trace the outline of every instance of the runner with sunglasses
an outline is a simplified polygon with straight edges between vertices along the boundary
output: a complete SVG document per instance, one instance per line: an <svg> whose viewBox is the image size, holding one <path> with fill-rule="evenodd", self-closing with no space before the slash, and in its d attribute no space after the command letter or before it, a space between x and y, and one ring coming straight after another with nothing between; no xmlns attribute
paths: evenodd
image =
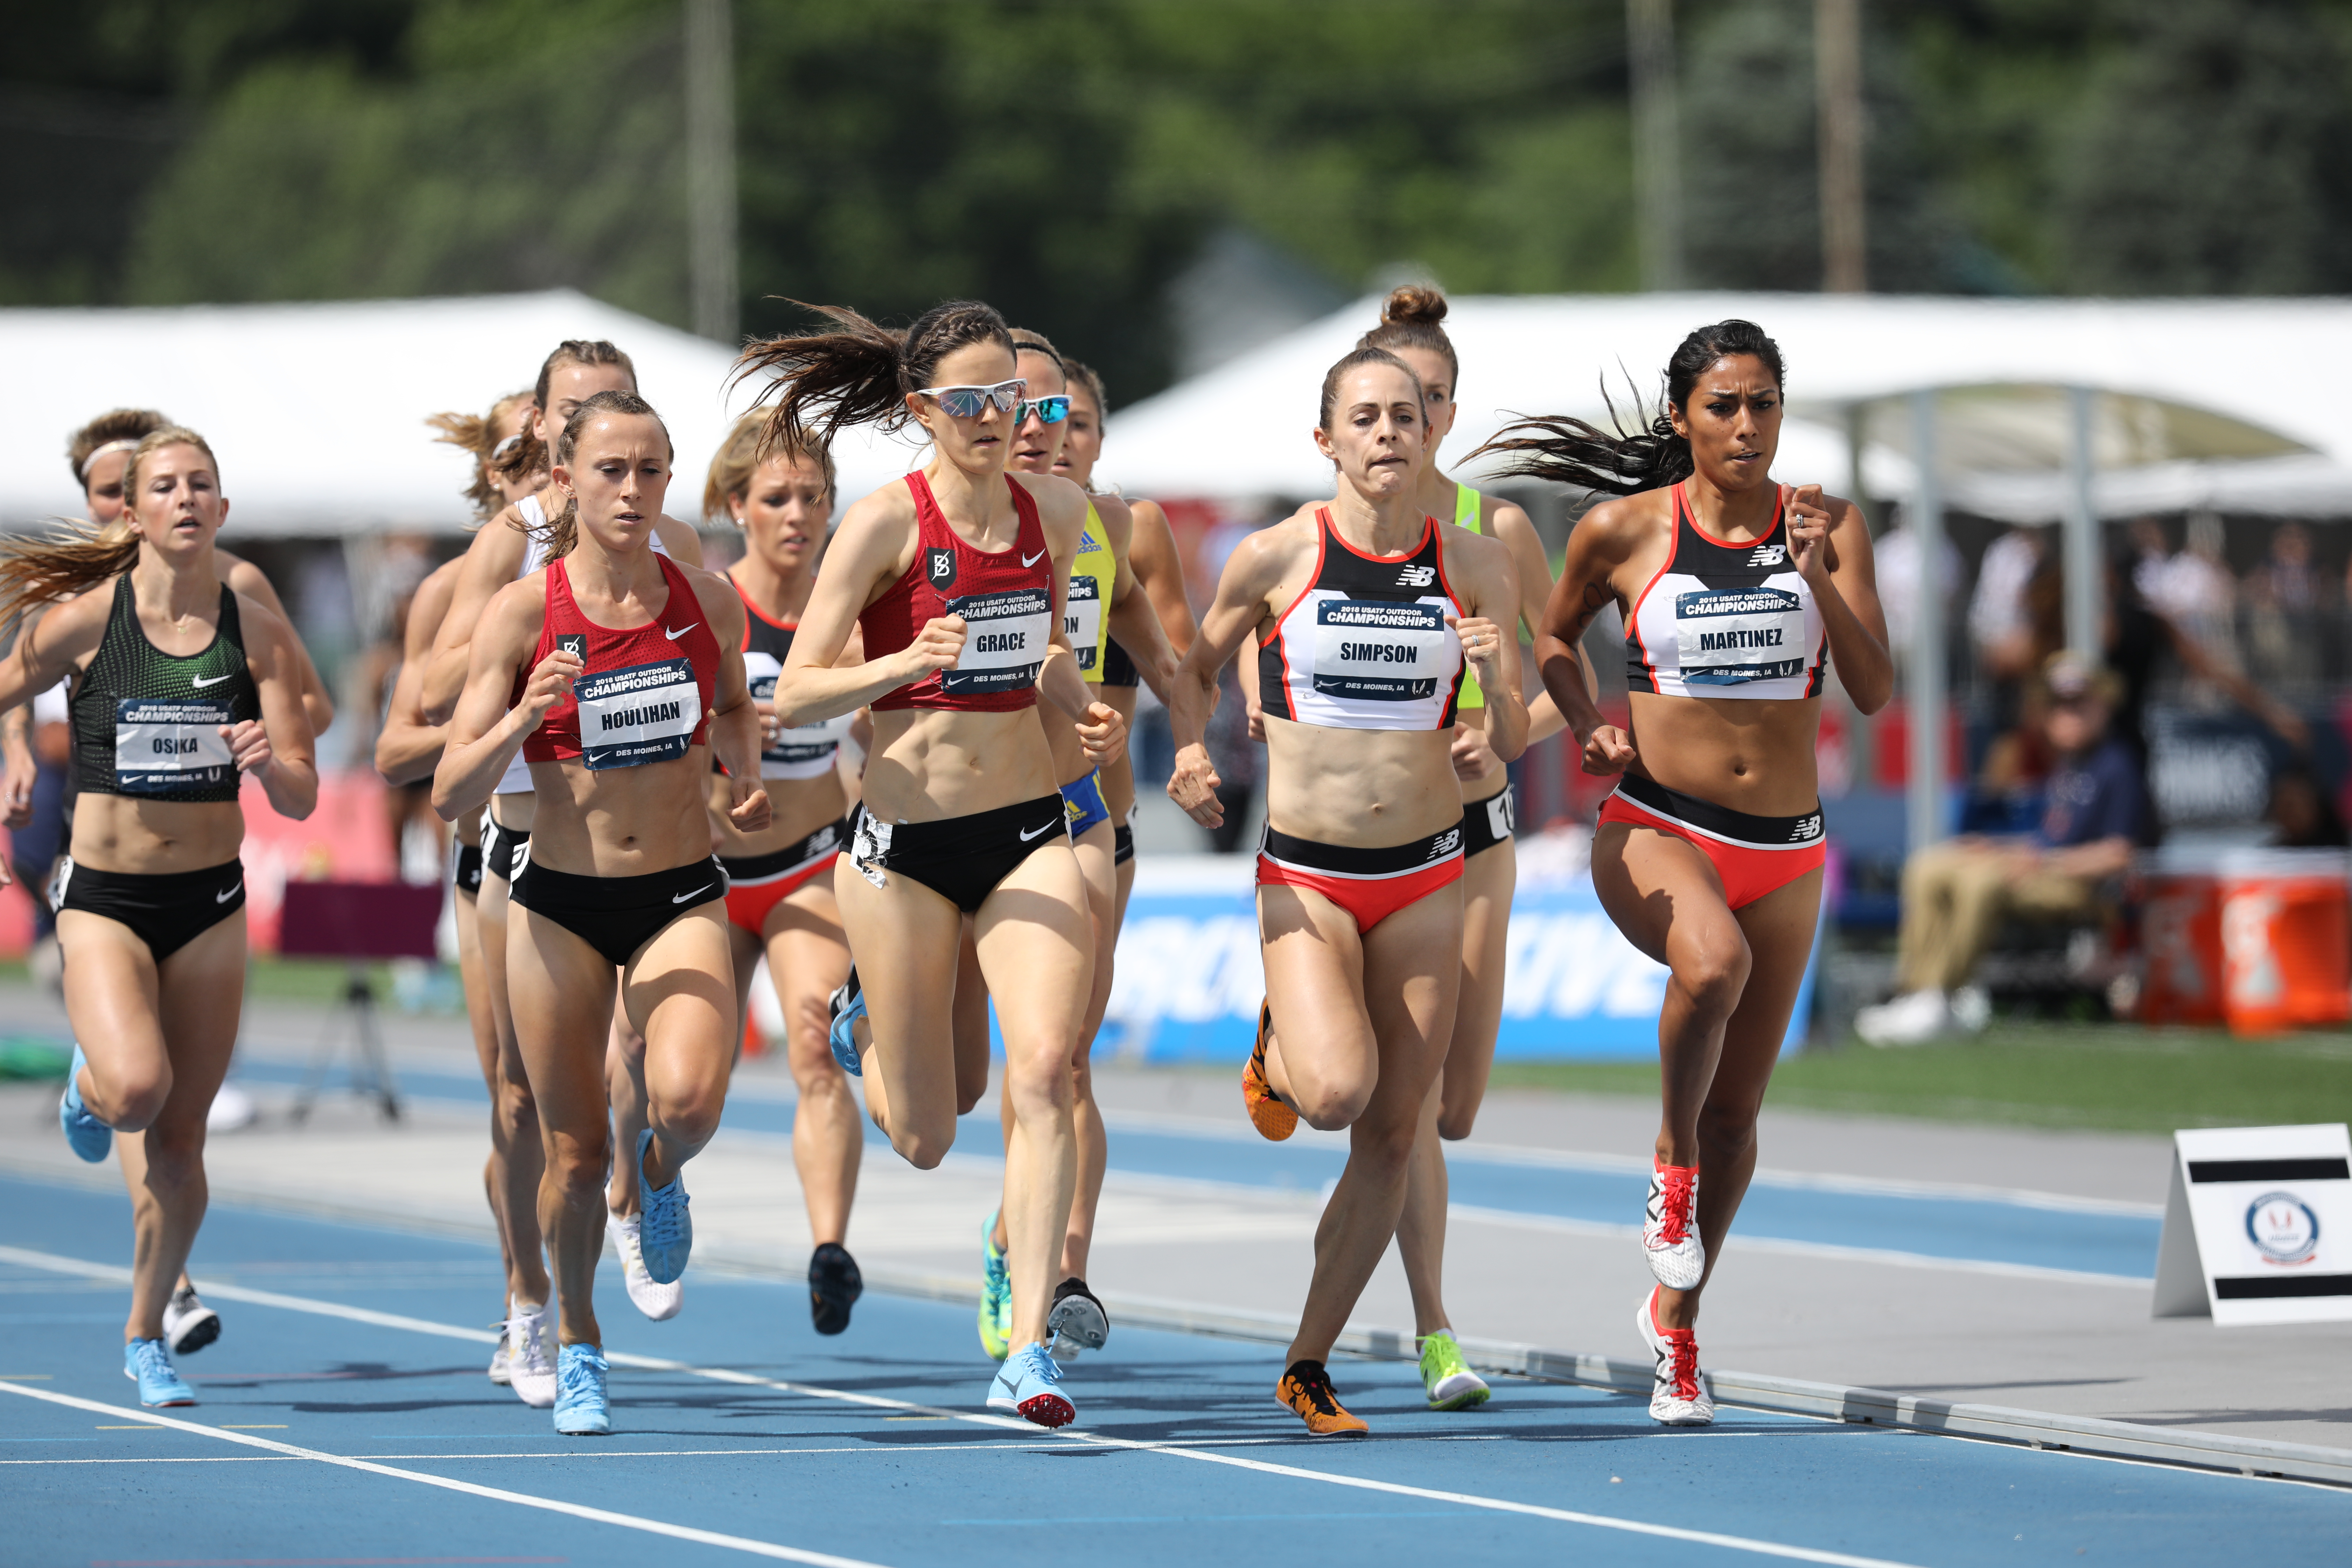
<svg viewBox="0 0 2352 1568"><path fill-rule="evenodd" d="M549 565L499 592L472 643L472 666L435 781L435 807L448 819L489 799L517 752L527 758L541 801L530 855L513 879L506 958L517 1039L542 1127L546 1173L539 1197L561 1315L555 1430L569 1436L610 1431L605 1359L592 1295L604 1224L607 1162L627 1168L640 1185L644 1266L661 1283L683 1274L694 1238L681 1169L716 1133L740 1028L731 995L712 984L731 963L723 902L727 877L709 852L705 744L729 770L731 825L748 834L764 830L772 813L759 779L760 724L743 673L743 602L724 578L674 563L649 549L671 474L672 447L665 425L635 393L604 391L586 399L558 437L550 477L566 504L541 531ZM645 1040L651 1122L626 1148L614 1149L604 1061L615 1004Z"/></svg>
<svg viewBox="0 0 2352 1568"><path fill-rule="evenodd" d="M1495 619L1518 615L1518 588L1506 545L1441 523L1419 504L1418 482L1430 453L1426 393L1412 369L1385 349L1359 348L1334 364L1323 383L1316 442L1339 475L1334 501L1249 536L1234 550L1170 697L1178 756L1168 794L1204 827L1222 823L1217 774L1202 739L1222 667L1255 634L1267 750L1267 822L1256 868L1267 998L1244 1091L1259 1130L1281 1137L1301 1118L1320 1130L1350 1130L1349 1157L1318 1226L1314 1277L1277 1394L1318 1436L1368 1429L1340 1405L1324 1363L1401 1219L1417 1131L1449 1046L1462 968L1464 811L1451 757L1457 693L1468 670L1486 691L1489 743L1505 761L1520 754L1528 724L1517 685L1517 649Z"/></svg>
<svg viewBox="0 0 2352 1568"><path fill-rule="evenodd" d="M933 442L930 464L852 506L836 531L775 690L778 722L805 725L871 706L875 733L851 854L836 872L836 890L858 968L844 995L834 1037L845 1040L864 1014L871 1043L843 1064L864 1075L869 1111L910 1164L937 1167L953 1138L959 1099L948 975L955 972L963 915L974 917L979 965L993 992L1013 1118L1005 1159L1013 1332L988 1404L1054 1427L1076 1415L1044 1342L1077 1172L1073 1079L1090 996L1094 936L1087 885L1069 841L1052 750L1030 709L1047 700L1046 723L1073 729L1095 765L1119 753L1125 731L1115 711L1093 700L1062 625L1067 583L1087 522L1085 495L1065 479L1006 471L1024 384L1004 321L986 304L954 300L932 308L900 333L837 307L821 310L831 330L753 343L739 363L742 374L772 375L770 438L792 451L815 450L850 423L919 424ZM842 664L853 627L862 631L862 661Z"/></svg>
<svg viewBox="0 0 2352 1568"><path fill-rule="evenodd" d="M1581 743L1586 772L1622 778L1601 809L1591 852L1594 886L1605 910L1634 946L1672 971L1660 1019L1662 1115L1643 1231L1655 1284L1637 1310L1638 1328L1654 1358L1653 1419L1673 1426L1706 1425L1713 1418L1694 1337L1700 1300L1756 1165L1756 1122L1816 935L1825 846L1814 755L1822 690L1832 659L1856 708L1872 714L1889 700L1893 673L1865 521L1852 503L1770 479L1782 419L1783 368L1779 348L1756 324L1734 319L1690 332L1666 365L1664 413L1632 435L1563 417L1528 421L1507 429L1484 449L1515 454L1513 472L1613 495L1577 522L1536 644L1541 675ZM1604 723L1571 657L1595 615L1613 602L1626 626L1630 729Z"/></svg>

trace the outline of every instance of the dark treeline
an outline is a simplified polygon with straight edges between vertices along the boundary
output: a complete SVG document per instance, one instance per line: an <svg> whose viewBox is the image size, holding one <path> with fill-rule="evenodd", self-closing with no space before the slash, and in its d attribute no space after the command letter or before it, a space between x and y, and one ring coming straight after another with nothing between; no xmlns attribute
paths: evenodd
<svg viewBox="0 0 2352 1568"><path fill-rule="evenodd" d="M1623 0L738 0L735 13L744 328L782 325L782 294L904 316L949 293L978 293L1104 366L1121 402L1167 383L1176 363L1178 278L1236 237L1333 300L1408 267L1463 291L1618 290L1637 285ZM681 324L688 315L681 20L674 0L5 0L8 58L0 66L0 304L121 303L415 295L570 286ZM1869 0L1866 6L1873 286L1979 292L2307 292L2352 290L2352 0ZM1819 286L1810 0L1685 0L1678 7L1689 274L1700 285L1808 289Z"/></svg>

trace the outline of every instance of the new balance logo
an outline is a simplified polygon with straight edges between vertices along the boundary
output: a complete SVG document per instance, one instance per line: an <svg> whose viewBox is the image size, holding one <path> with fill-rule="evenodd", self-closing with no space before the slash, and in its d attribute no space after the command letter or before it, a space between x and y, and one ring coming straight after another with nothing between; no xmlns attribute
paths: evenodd
<svg viewBox="0 0 2352 1568"><path fill-rule="evenodd" d="M1434 566L1409 564L1401 569L1398 586L1418 588L1431 586L1435 580L1436 574Z"/></svg>
<svg viewBox="0 0 2352 1568"><path fill-rule="evenodd" d="M1822 829L1822 822L1820 814L1813 814L1799 820L1792 832L1790 843L1807 842L1821 836Z"/></svg>
<svg viewBox="0 0 2352 1568"><path fill-rule="evenodd" d="M1758 545L1748 559L1748 564L1761 566L1777 566L1784 563L1787 556L1786 546L1779 542Z"/></svg>
<svg viewBox="0 0 2352 1568"><path fill-rule="evenodd" d="M1433 839L1427 858L1433 861L1449 856L1461 847L1462 831L1458 826L1438 836Z"/></svg>

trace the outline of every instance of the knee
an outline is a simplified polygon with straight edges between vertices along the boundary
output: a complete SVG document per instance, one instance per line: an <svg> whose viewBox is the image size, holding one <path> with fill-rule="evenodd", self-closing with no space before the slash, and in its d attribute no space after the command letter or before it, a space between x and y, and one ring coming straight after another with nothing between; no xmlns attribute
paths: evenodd
<svg viewBox="0 0 2352 1568"><path fill-rule="evenodd" d="M1006 1065L1006 1090L1013 1101L1016 1115L1026 1113L1052 1114L1074 1105L1076 1089L1071 1057L1065 1050L1026 1050L1008 1055Z"/></svg>
<svg viewBox="0 0 2352 1568"><path fill-rule="evenodd" d="M518 1076L501 1079L498 1106L499 1117L509 1139L537 1135L539 1124L535 1098L527 1081Z"/></svg>
<svg viewBox="0 0 2352 1568"><path fill-rule="evenodd" d="M1727 930L1703 937L1673 967L1675 981L1700 1011L1711 1016L1727 1017L1737 1007L1750 972L1751 953L1743 935L1727 922Z"/></svg>
<svg viewBox="0 0 2352 1568"><path fill-rule="evenodd" d="M724 1106L723 1091L697 1090L689 1093L665 1097L660 1105L653 1107L647 1121L673 1140L698 1149L709 1142L719 1127Z"/></svg>
<svg viewBox="0 0 2352 1568"><path fill-rule="evenodd" d="M983 1077L968 1081L960 1077L957 1087L958 1116L968 1114L976 1109L986 1094L987 1081Z"/></svg>
<svg viewBox="0 0 2352 1568"><path fill-rule="evenodd" d="M1302 1084L1294 1074L1293 1093L1297 1102L1295 1107L1303 1121L1318 1131L1339 1131L1355 1126L1369 1103L1373 1085L1338 1081L1322 1081ZM1406 1144L1411 1145L1411 1128L1407 1129Z"/></svg>
<svg viewBox="0 0 2352 1568"><path fill-rule="evenodd" d="M172 1191L182 1189L202 1178L204 1139L201 1128L187 1132L157 1128L144 1134L147 1164L146 1185L151 1189Z"/></svg>
<svg viewBox="0 0 2352 1568"><path fill-rule="evenodd" d="M1416 1121L1400 1119L1393 1121L1372 1122L1360 1121L1356 1124L1351 1141L1351 1157L1366 1159L1383 1170L1402 1171L1408 1163L1416 1142L1418 1124Z"/></svg>
<svg viewBox="0 0 2352 1568"><path fill-rule="evenodd" d="M1744 1100L1725 1105L1711 1101L1703 1106L1698 1121L1698 1132L1702 1142L1719 1156L1742 1154L1755 1143L1759 1107L1753 1103Z"/></svg>
<svg viewBox="0 0 2352 1568"><path fill-rule="evenodd" d="M603 1203L612 1140L602 1127L593 1131L577 1133L558 1133L548 1141L546 1180L554 1185L567 1205L583 1205L591 1201Z"/></svg>
<svg viewBox="0 0 2352 1568"><path fill-rule="evenodd" d="M893 1149L911 1165L919 1170L935 1170L942 1162L952 1143L954 1128L951 1122L890 1130Z"/></svg>
<svg viewBox="0 0 2352 1568"><path fill-rule="evenodd" d="M163 1113L173 1086L173 1076L167 1061L158 1060L101 1076L93 1063L90 1075L98 1103L93 1109L104 1111L106 1121L119 1131L139 1132L152 1125Z"/></svg>
<svg viewBox="0 0 2352 1568"><path fill-rule="evenodd" d="M1457 1106L1448 1105L1442 1108L1436 1125L1440 1139L1450 1142L1465 1140L1474 1129L1478 1107L1475 1103Z"/></svg>

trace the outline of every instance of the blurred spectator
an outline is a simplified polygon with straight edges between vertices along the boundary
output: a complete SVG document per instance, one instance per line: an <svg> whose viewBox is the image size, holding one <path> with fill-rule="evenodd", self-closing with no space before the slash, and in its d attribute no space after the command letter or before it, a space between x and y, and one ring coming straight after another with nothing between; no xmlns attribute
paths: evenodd
<svg viewBox="0 0 2352 1568"><path fill-rule="evenodd" d="M2273 684L2310 684L2321 677L2322 614L2327 587L2314 564L2310 534L2301 523L2290 521L2280 524L2272 534L2267 558L2249 573L2242 588L2247 608L2247 641L2250 658L2258 678Z"/></svg>
<svg viewBox="0 0 2352 1568"><path fill-rule="evenodd" d="M1879 599L1889 627L1906 627L1912 623L1920 576L1920 553L1916 532L1904 523L1902 510L1897 509L1895 523L1872 545ZM1943 596L1948 598L1948 586L1960 581L1965 569L1958 549L1947 538L1942 541L1935 579ZM1894 651L1898 662L1908 654L1908 637L1895 635Z"/></svg>
<svg viewBox="0 0 2352 1568"><path fill-rule="evenodd" d="M1982 556L1969 614L1970 637L1980 657L1999 663L1998 651L2021 649L2032 631L2026 605L2026 587L2042 565L2045 552L2038 531L2014 527L1993 541ZM2022 657L2021 652L2012 652L2012 659Z"/></svg>
<svg viewBox="0 0 2352 1568"><path fill-rule="evenodd" d="M2273 845L2280 848L2344 847L2352 843L2343 821L2320 778L2309 768L2299 764L2281 769L2273 776L2265 818L2274 830Z"/></svg>
<svg viewBox="0 0 2352 1568"><path fill-rule="evenodd" d="M2239 667L2233 616L2239 590L2224 559L2224 534L2220 518L2210 511L2200 511L2188 520L2186 549L2163 560L2160 569L2151 570L2145 553L2134 574L2134 583L2145 603L2195 639L2213 664L2233 669ZM2210 701L2221 696L2208 687L2200 687Z"/></svg>
<svg viewBox="0 0 2352 1568"><path fill-rule="evenodd" d="M1980 1029L1990 1014L1989 998L1968 980L2007 917L2081 922L2100 919L2111 906L2110 884L2128 868L2148 809L2140 772L2123 740L2109 730L2120 685L2112 672L2071 655L2060 654L2047 666L2045 737L2058 761L2040 827L2025 838L1962 837L1922 850L1905 866L1899 939L1898 995L1857 1016L1855 1029L1870 1045L1915 1045L1958 1027Z"/></svg>

